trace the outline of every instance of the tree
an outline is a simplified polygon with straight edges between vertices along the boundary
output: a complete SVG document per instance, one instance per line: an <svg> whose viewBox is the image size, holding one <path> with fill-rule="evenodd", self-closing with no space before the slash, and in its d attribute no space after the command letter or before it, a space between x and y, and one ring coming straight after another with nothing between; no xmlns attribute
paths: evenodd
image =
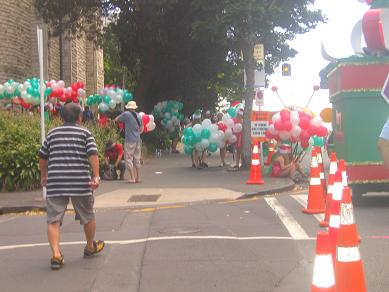
<svg viewBox="0 0 389 292"><path fill-rule="evenodd" d="M311 5L315 0L297 0L293 1L287 0L220 0L216 1L198 0L198 6L205 6L214 12L210 17L200 19L195 26L200 31L206 31L211 34L222 34L226 36L230 51L230 61L237 63L242 54L244 66L247 77L244 99L245 100L244 139L244 162L249 163L251 156L250 121L249 117L252 109L252 102L254 95L254 72L256 65L253 56L254 47L256 43L260 43L264 44L265 50L265 71L268 75L273 72L280 62L292 57L297 53L294 49L290 47L289 42L294 39L297 34L302 34L316 27L318 23L325 20L320 10L313 10Z"/></svg>
<svg viewBox="0 0 389 292"><path fill-rule="evenodd" d="M109 18L110 26L120 45L120 60L136 81L135 96L145 110L150 110L157 101L168 98L180 98L191 111L199 107L212 107L220 95L234 96L242 92L243 67L247 76L247 83L244 89L245 111L244 134L244 161L249 163L251 154L250 135L250 116L254 91L254 71L256 67L253 57L253 48L257 42L265 45L265 72L270 75L279 63L294 56L297 52L288 44L296 36L316 27L317 23L324 21L322 13L312 9L313 0L170 0L153 1L149 0L140 1L134 0L68 0L60 1L36 0L38 9L44 18L55 29L60 30L66 28L74 33L84 31L97 40L104 32L102 23ZM59 24L57 15L66 15Z"/></svg>

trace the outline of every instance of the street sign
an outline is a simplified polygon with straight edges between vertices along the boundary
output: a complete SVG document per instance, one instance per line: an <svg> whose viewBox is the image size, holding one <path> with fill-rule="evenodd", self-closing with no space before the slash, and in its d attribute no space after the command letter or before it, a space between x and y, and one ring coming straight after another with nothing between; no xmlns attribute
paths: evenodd
<svg viewBox="0 0 389 292"><path fill-rule="evenodd" d="M389 73L388 75L385 82L383 87L381 91L381 95L382 95L386 103L389 105Z"/></svg>
<svg viewBox="0 0 389 292"><path fill-rule="evenodd" d="M264 45L262 44L256 44L254 47L254 58L257 62L258 61L264 60Z"/></svg>
<svg viewBox="0 0 389 292"><path fill-rule="evenodd" d="M265 142L267 139L265 135L265 131L268 129L273 113L274 112L262 111L254 111L252 112L251 121L251 133L252 141L261 142Z"/></svg>

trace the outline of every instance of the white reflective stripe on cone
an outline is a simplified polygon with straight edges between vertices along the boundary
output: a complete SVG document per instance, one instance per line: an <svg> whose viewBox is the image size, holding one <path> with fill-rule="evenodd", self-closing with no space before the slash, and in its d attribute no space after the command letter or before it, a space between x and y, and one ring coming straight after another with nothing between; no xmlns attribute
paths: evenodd
<svg viewBox="0 0 389 292"><path fill-rule="evenodd" d="M329 226L330 227L335 228L339 228L340 226L340 216L338 215L330 215Z"/></svg>
<svg viewBox="0 0 389 292"><path fill-rule="evenodd" d="M341 204L340 215L341 218L340 223L342 225L351 225L355 223L354 219L353 208L352 204Z"/></svg>
<svg viewBox="0 0 389 292"><path fill-rule="evenodd" d="M318 167L318 163L316 158L313 158L311 162L311 167Z"/></svg>
<svg viewBox="0 0 389 292"><path fill-rule="evenodd" d="M323 179L324 179L324 173L322 171L320 174L320 178Z"/></svg>
<svg viewBox="0 0 389 292"><path fill-rule="evenodd" d="M333 193L333 185L328 185L327 193L332 195Z"/></svg>
<svg viewBox="0 0 389 292"><path fill-rule="evenodd" d="M256 166L260 164L260 161L257 159L254 160L253 159L251 164Z"/></svg>
<svg viewBox="0 0 389 292"><path fill-rule="evenodd" d="M333 200L340 201L342 199L343 185L342 183L335 183L333 187Z"/></svg>
<svg viewBox="0 0 389 292"><path fill-rule="evenodd" d="M342 171L342 182L344 186L348 186L347 179L347 175L345 171Z"/></svg>
<svg viewBox="0 0 389 292"><path fill-rule="evenodd" d="M356 262L361 260L359 249L358 247L337 247L337 261L340 262Z"/></svg>
<svg viewBox="0 0 389 292"><path fill-rule="evenodd" d="M337 166L336 162L332 162L330 163L329 174L335 174L337 171Z"/></svg>
<svg viewBox="0 0 389 292"><path fill-rule="evenodd" d="M314 265L313 276L312 285L319 288L327 288L335 286L334 267L333 269L332 256L330 255L317 255L315 259Z"/></svg>
<svg viewBox="0 0 389 292"><path fill-rule="evenodd" d="M310 185L312 185L316 186L321 185L321 180L320 178L312 177L311 177L310 181Z"/></svg>
<svg viewBox="0 0 389 292"><path fill-rule="evenodd" d="M322 156L319 154L317 154L317 159L319 164L322 163Z"/></svg>
<svg viewBox="0 0 389 292"><path fill-rule="evenodd" d="M251 153L258 154L259 152L258 147L256 144L253 148L253 152Z"/></svg>

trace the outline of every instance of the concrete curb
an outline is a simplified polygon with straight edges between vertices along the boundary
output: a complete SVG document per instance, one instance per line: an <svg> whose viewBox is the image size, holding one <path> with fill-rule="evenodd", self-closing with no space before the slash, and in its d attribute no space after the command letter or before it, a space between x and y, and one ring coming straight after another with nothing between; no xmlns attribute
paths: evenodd
<svg viewBox="0 0 389 292"><path fill-rule="evenodd" d="M247 199L250 198L258 196L262 196L272 194L284 192L293 190L295 188L295 184L293 183L290 184L279 188L275 188L267 190L259 191L257 192L247 193L236 199L237 200Z"/></svg>
<svg viewBox="0 0 389 292"><path fill-rule="evenodd" d="M6 214L30 212L34 211L39 212L46 212L46 207L38 206L13 206L11 207L0 207L0 215L4 215Z"/></svg>

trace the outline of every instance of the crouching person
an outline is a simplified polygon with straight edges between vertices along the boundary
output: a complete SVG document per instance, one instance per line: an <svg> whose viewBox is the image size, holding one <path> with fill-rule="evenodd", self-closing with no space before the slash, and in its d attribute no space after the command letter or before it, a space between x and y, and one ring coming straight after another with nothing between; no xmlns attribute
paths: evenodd
<svg viewBox="0 0 389 292"><path fill-rule="evenodd" d="M124 156L124 152L122 144L110 140L106 143L104 156L105 158L105 164L103 167L104 171L103 178L108 180L111 179L115 180L118 178L117 173L119 170L120 174L120 180L124 180L125 168L126 170L125 162L123 158Z"/></svg>

